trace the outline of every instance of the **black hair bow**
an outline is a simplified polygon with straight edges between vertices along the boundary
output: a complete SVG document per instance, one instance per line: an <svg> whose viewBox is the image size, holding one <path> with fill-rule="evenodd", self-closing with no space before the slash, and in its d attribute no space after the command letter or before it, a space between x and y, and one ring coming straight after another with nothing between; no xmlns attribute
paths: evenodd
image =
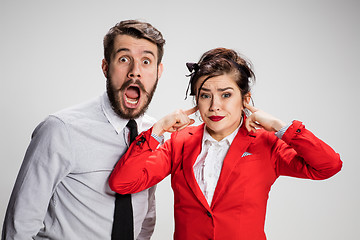
<svg viewBox="0 0 360 240"><path fill-rule="evenodd" d="M193 79L193 77L199 69L199 65L196 63L188 63L190 62L186 63L186 65L188 69L190 72L190 74L186 75L186 77L190 77L186 92L185 101L187 98L188 92ZM191 93L190 94L191 96Z"/></svg>
<svg viewBox="0 0 360 240"><path fill-rule="evenodd" d="M199 65L196 63L188 63L190 62L186 63L186 65L188 69L191 73L192 74L199 70Z"/></svg>

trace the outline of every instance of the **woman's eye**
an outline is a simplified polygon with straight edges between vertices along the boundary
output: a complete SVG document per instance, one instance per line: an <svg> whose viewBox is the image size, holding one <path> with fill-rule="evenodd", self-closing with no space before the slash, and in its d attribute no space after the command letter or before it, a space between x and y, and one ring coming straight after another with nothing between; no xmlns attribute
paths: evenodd
<svg viewBox="0 0 360 240"><path fill-rule="evenodd" d="M143 60L143 63L147 65L150 64L150 60Z"/></svg>
<svg viewBox="0 0 360 240"><path fill-rule="evenodd" d="M210 95L206 94L200 94L200 97L204 99L209 98L210 98Z"/></svg>
<svg viewBox="0 0 360 240"><path fill-rule="evenodd" d="M222 96L225 98L228 98L232 95L229 93L224 93Z"/></svg>

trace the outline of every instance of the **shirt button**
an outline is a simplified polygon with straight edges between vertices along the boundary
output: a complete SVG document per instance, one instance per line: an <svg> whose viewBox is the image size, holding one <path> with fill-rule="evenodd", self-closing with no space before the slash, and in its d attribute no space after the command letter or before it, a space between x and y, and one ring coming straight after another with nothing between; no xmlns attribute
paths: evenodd
<svg viewBox="0 0 360 240"><path fill-rule="evenodd" d="M142 136L138 142L135 144L139 146L140 145L146 141L145 137Z"/></svg>
<svg viewBox="0 0 360 240"><path fill-rule="evenodd" d="M205 213L209 216L207 217L212 217L212 214L208 211Z"/></svg>

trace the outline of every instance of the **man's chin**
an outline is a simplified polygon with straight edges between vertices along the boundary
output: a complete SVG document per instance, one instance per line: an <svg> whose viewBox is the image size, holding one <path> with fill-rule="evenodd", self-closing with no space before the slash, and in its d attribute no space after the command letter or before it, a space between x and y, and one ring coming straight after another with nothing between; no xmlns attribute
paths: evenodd
<svg viewBox="0 0 360 240"><path fill-rule="evenodd" d="M128 106L123 105L116 111L115 112L121 117L127 119L134 119L139 117L143 115L147 109L148 107L148 103L147 105L141 104L139 104L136 108L130 107L126 107Z"/></svg>
<svg viewBox="0 0 360 240"><path fill-rule="evenodd" d="M123 112L122 110L123 114L123 118L129 119L133 119L137 118L143 114L145 112L138 110L140 109L125 109Z"/></svg>

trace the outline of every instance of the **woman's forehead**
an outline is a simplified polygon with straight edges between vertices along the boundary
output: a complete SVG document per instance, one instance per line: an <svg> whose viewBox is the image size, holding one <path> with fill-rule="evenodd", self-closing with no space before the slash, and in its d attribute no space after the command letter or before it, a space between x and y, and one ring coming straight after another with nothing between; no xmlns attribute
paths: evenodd
<svg viewBox="0 0 360 240"><path fill-rule="evenodd" d="M211 77L201 77L197 83L197 87L199 87L203 82L202 88L214 88L232 87L237 86L233 76L228 74L224 74L222 75Z"/></svg>

